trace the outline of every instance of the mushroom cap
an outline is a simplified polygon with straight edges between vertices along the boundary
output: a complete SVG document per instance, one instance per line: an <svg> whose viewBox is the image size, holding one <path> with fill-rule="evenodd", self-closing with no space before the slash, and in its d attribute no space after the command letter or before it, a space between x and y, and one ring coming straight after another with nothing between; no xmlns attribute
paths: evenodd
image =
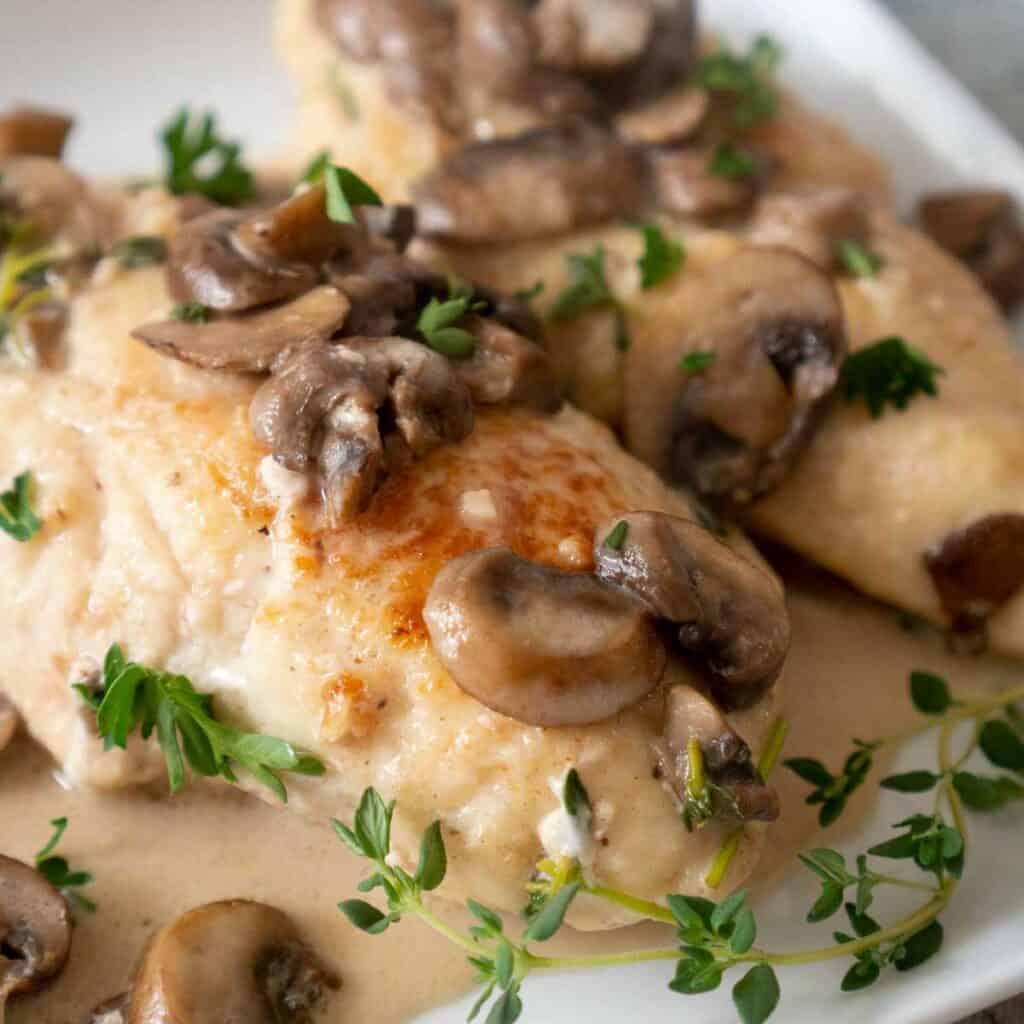
<svg viewBox="0 0 1024 1024"><path fill-rule="evenodd" d="M0 160L15 156L36 156L60 159L66 139L73 125L73 119L61 112L32 106L17 106L0 115Z"/></svg>
<svg viewBox="0 0 1024 1024"><path fill-rule="evenodd" d="M106 233L106 213L91 194L83 180L56 159L38 156L17 156L0 162L0 211L31 223L38 237L45 240L60 238L81 249L98 249Z"/></svg>
<svg viewBox="0 0 1024 1024"><path fill-rule="evenodd" d="M790 625L781 587L769 573L724 544L697 523L660 512L631 512L604 523L596 532L594 552L597 576L634 594L657 617L678 626L681 648L703 659L716 684L716 695L732 706L748 705L777 680L789 648ZM620 546L612 548L604 541L622 522L627 528Z"/></svg>
<svg viewBox="0 0 1024 1024"><path fill-rule="evenodd" d="M683 217L711 218L744 212L754 200L761 186L766 167L742 178L730 178L714 174L711 169L716 147L707 145L654 149L646 154L654 191L655 204L662 210ZM760 166L765 161L751 146L737 146Z"/></svg>
<svg viewBox="0 0 1024 1024"><path fill-rule="evenodd" d="M615 125L620 135L638 145L662 146L683 141L693 136L699 129L708 111L710 102L708 92L685 82L639 106L628 109L616 118Z"/></svg>
<svg viewBox="0 0 1024 1024"><path fill-rule="evenodd" d="M472 551L448 563L434 580L423 613L435 651L458 686L491 709L529 725L550 727L582 725L608 719L643 698L657 686L666 666L666 655L650 615L639 601L587 573L569 573L520 558L506 548Z"/></svg>
<svg viewBox="0 0 1024 1024"><path fill-rule="evenodd" d="M66 900L40 873L22 862L0 855L0 1012L9 995L35 991L62 970L69 956L72 934L71 914Z"/></svg>
<svg viewBox="0 0 1024 1024"><path fill-rule="evenodd" d="M625 437L628 448L670 480L686 483L708 499L740 503L769 492L781 481L814 432L837 382L847 345L842 307L832 280L811 262L786 249L746 247L700 271L689 272L673 284L671 322L635 340L626 357ZM680 361L691 352L711 352L714 362L698 372L687 373Z"/></svg>
<svg viewBox="0 0 1024 1024"><path fill-rule="evenodd" d="M242 315L202 322L181 321L172 319L143 325L133 330L132 335L163 354L202 368L254 373L265 372L285 353L300 346L326 341L345 324L351 307L349 300L338 289L328 286L318 286L289 302Z"/></svg>
<svg viewBox="0 0 1024 1024"><path fill-rule="evenodd" d="M337 980L327 972L301 938L290 918L272 906L244 900L231 900L208 904L189 911L156 934L150 942L136 978L125 1024L309 1024L312 1011L322 1003L327 988L337 988Z"/></svg>

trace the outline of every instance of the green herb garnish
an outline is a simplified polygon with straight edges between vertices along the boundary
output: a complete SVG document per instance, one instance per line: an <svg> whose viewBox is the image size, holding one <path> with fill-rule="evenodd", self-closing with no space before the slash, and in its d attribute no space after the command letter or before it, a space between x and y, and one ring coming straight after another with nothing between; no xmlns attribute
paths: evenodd
<svg viewBox="0 0 1024 1024"><path fill-rule="evenodd" d="M103 686L97 694L81 683L73 687L96 714L97 727L107 749L125 748L129 735L137 729L145 740L155 731L166 763L171 793L179 791L186 782L186 766L195 774L208 777L220 776L232 783L238 782L232 765L240 765L285 802L288 794L277 772L293 772L305 775L323 775L324 765L316 758L301 753L284 740L255 733L246 733L218 721L213 712L212 695L197 692L187 678L126 661L120 647L115 644L107 652L103 668Z"/></svg>
<svg viewBox="0 0 1024 1024"><path fill-rule="evenodd" d="M936 377L944 373L943 369L930 361L926 356L913 348L902 338L894 336L885 338L848 356L842 366L846 400L851 403L860 398L864 398L873 419L880 418L887 404L903 411L917 394L924 394L934 397L938 394Z"/></svg>
<svg viewBox="0 0 1024 1024"><path fill-rule="evenodd" d="M35 856L35 867L65 898L72 908L92 914L97 908L95 903L76 890L92 883L93 877L89 872L72 870L67 859L53 854L68 827L68 818L62 817L49 822L55 831L50 839Z"/></svg>
<svg viewBox="0 0 1024 1024"><path fill-rule="evenodd" d="M747 128L775 113L778 106L778 97L771 80L772 75L783 57L781 47L768 35L760 35L755 40L747 54L738 55L725 46L699 61L696 76L697 83L710 92L732 96L736 102L731 115L738 127Z"/></svg>
<svg viewBox="0 0 1024 1024"><path fill-rule="evenodd" d="M33 481L31 473L26 471L15 477L12 488L0 494L0 528L18 542L28 542L39 532L43 524L32 508L32 497Z"/></svg>
<svg viewBox="0 0 1024 1024"><path fill-rule="evenodd" d="M473 355L477 342L473 334L457 325L466 315L474 309L474 304L471 296L462 295L443 301L433 297L422 311L417 322L417 328L428 346L438 352L451 358L465 359Z"/></svg>
<svg viewBox="0 0 1024 1024"><path fill-rule="evenodd" d="M189 302L175 305L172 309L170 314L171 318L179 321L195 323L206 323L210 317L210 308L198 302Z"/></svg>
<svg viewBox="0 0 1024 1024"><path fill-rule="evenodd" d="M757 162L750 153L729 142L722 142L714 150L707 166L708 173L713 176L735 181L747 179L755 175L758 169Z"/></svg>
<svg viewBox="0 0 1024 1024"><path fill-rule="evenodd" d="M621 550L625 542L628 532L628 522L624 521L619 521L604 540L604 546L613 550Z"/></svg>
<svg viewBox="0 0 1024 1024"><path fill-rule="evenodd" d="M708 369L714 364L717 354L713 351L704 351L698 350L686 354L680 359L679 368L683 373L690 374L696 374L704 371Z"/></svg>
<svg viewBox="0 0 1024 1024"><path fill-rule="evenodd" d="M683 245L666 237L659 227L652 225L644 225L639 228L643 235L645 249L637 264L641 273L641 285L644 290L651 289L676 274L684 264L686 254Z"/></svg>
<svg viewBox="0 0 1024 1024"><path fill-rule="evenodd" d="M215 114L206 113L197 118L186 108L182 108L160 135L165 153L165 186L175 195L196 193L222 205L235 205L245 202L255 194L253 176L241 161L239 144L218 138Z"/></svg>
<svg viewBox="0 0 1024 1024"><path fill-rule="evenodd" d="M616 344L620 350L627 350L630 343L624 308L612 291L606 276L606 252L603 245L599 245L590 253L570 253L565 256L572 283L556 297L548 316L552 321L566 321L575 319L586 313L601 310L611 310L615 318Z"/></svg>
<svg viewBox="0 0 1024 1024"><path fill-rule="evenodd" d="M121 266L127 269L132 269L162 264L167 260L167 242L161 236L150 236L144 235L127 238L115 244L111 249L109 255L118 261Z"/></svg>
<svg viewBox="0 0 1024 1024"><path fill-rule="evenodd" d="M327 169L331 164L331 155L330 150L324 148L313 156L299 177L297 185L306 184L313 185L317 184L322 180Z"/></svg>
<svg viewBox="0 0 1024 1024"><path fill-rule="evenodd" d="M836 243L836 255L844 270L849 274L856 277L866 278L875 277L882 268L883 264L882 258L860 243L851 239L842 239Z"/></svg>
<svg viewBox="0 0 1024 1024"><path fill-rule="evenodd" d="M381 198L375 190L351 170L329 163L323 170L323 179L326 191L326 210L330 219L338 223L353 224L357 223L354 207L359 206L383 206Z"/></svg>

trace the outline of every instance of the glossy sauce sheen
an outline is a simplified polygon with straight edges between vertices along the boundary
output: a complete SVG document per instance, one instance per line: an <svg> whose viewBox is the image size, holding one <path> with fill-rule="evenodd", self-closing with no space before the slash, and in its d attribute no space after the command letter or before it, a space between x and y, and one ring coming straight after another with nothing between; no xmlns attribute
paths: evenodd
<svg viewBox="0 0 1024 1024"><path fill-rule="evenodd" d="M157 927L190 907L215 899L246 897L270 902L292 914L304 934L344 980L323 1015L325 1024L356 1020L399 1022L464 992L472 982L462 954L412 919L373 939L355 932L336 909L337 901L353 896L363 866L342 849L327 825L285 813L242 794L215 788L193 789L172 800L141 793L102 794L61 789L46 755L22 736L0 756L0 852L29 860L48 836L48 819L67 814L72 823L60 850L78 868L91 870L97 881L87 892L100 905L97 914L80 919L68 969L47 992L11 1002L8 1024L76 1024L93 1004L125 988L148 935ZM823 580L802 580L788 590L795 631L784 699L791 729L786 755L818 756L833 766L853 736L874 737L898 731L915 718L906 695L906 677L913 668L943 673L959 690L1006 685L1019 669L995 659L957 659L946 653L940 636L929 630L909 632L899 626L897 615ZM813 810L802 803L807 788L784 769L774 777L782 795L783 817L770 833L758 878L770 881L791 865L796 851L813 843L816 830ZM634 947L666 940L663 929L648 927L603 934L559 936L551 945L566 952ZM870 785L855 799L843 827L849 830L870 804Z"/></svg>

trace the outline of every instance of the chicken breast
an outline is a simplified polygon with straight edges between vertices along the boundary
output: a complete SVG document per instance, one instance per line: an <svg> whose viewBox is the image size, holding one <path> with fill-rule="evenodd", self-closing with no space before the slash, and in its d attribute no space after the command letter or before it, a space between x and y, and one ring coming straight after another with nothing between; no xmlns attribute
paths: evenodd
<svg viewBox="0 0 1024 1024"><path fill-rule="evenodd" d="M318 818L349 818L364 787L371 785L400 804L395 840L401 863L414 865L419 834L434 817L442 820L451 859L453 889L512 910L524 903L523 886L542 852L561 853L560 800L553 788L576 765L594 802L595 839L588 866L597 878L653 897L671 891L701 892L706 868L731 824L714 822L691 834L657 775L653 743L663 730L665 687L613 718L593 725L547 728L524 725L485 707L454 683L433 649L422 612L438 571L467 551L502 546L529 560L572 571L591 567L595 528L610 518L633 509L659 510L693 521L693 507L618 446L608 429L572 408L550 417L524 408L479 412L473 433L391 474L362 517L332 529L317 524L307 478L275 464L252 435L246 411L259 379L187 366L129 337L137 325L165 317L172 304L161 267L125 269L108 257L70 304L62 370L28 368L3 360L0 384L7 425L0 446L0 476L32 470L42 531L25 544L0 536L0 610L8 633L0 654L0 685L73 784L114 787L161 779L165 770L157 749L133 738L126 751L103 751L93 718L69 684L88 675L114 641L134 660L185 675L213 697L217 714L249 729L285 738L325 760L322 779L289 778L290 808ZM756 752L773 714L770 694L731 719ZM739 882L755 865L763 828L754 823L729 881ZM757 569L776 597L782 589L738 531L726 541ZM623 920L581 901L575 924L603 928ZM147 227L161 220L155 195L134 201ZM665 680L699 682L684 660L672 658ZM122 230L138 230L131 213L121 218Z"/></svg>

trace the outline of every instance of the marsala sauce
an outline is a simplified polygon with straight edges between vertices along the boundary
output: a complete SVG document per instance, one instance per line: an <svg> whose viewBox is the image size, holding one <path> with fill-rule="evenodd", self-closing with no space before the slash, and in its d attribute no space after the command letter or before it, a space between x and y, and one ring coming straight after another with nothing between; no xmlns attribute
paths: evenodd
<svg viewBox="0 0 1024 1024"><path fill-rule="evenodd" d="M87 893L100 905L97 914L80 918L68 968L46 992L11 1000L7 1024L78 1024L95 1003L126 988L146 939L154 929L190 907L215 899L242 897L264 900L291 913L308 939L345 980L323 1016L324 1024L352 1021L399 1022L464 992L473 982L463 954L411 919L380 937L368 938L355 931L335 908L338 900L354 895L363 866L343 850L328 827L230 790L193 789L171 800L138 793L105 794L62 790L47 755L22 736L0 756L0 852L29 861L49 835L48 820L66 814L72 822L61 849L76 867L91 870L96 880ZM819 757L833 766L849 748L852 737L870 738L897 732L915 718L906 695L906 677L913 668L943 673L960 690L1004 687L1019 678L1019 667L994 658L970 659L949 656L940 637L930 629L906 632L894 611L874 605L833 583L803 578L788 587L795 641L784 677L784 710L792 726L785 753ZM773 879L792 864L796 851L811 844L816 831L814 811L803 804L806 787L783 769L775 777L784 809L769 842L758 878ZM598 951L666 940L664 929L647 926L604 935L566 934L551 944L566 952ZM855 798L844 827L849 829L870 804L872 785ZM842 835L833 828L830 843Z"/></svg>

